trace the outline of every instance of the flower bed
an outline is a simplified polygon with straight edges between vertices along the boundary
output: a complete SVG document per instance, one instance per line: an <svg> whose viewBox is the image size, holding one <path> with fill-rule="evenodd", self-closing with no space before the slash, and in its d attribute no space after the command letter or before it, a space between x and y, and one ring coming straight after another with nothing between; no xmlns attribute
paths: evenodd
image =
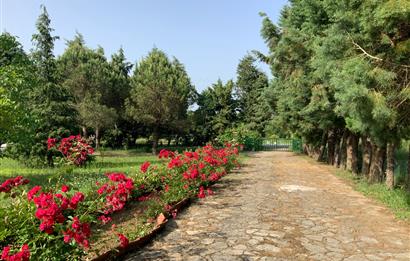
<svg viewBox="0 0 410 261"><path fill-rule="evenodd" d="M95 184L95 190L86 194L62 184L54 190L36 186L27 191L27 180L22 177L17 177L6 181L0 187L0 224L2 228L0 232L0 249L3 249L1 259L6 260L28 260L30 256L35 260L42 260L59 258L72 260L83 257L94 258L115 248L119 250L127 248L128 244L133 244L145 235L157 230L166 219L177 214L176 203L194 197L202 198L213 193L209 186L238 165L237 159L238 148L228 145L224 148L216 149L209 145L196 150L179 153L162 150L158 157L164 160L162 164L152 165L148 162L141 165L139 173L132 175L121 173L106 173L107 181L103 184ZM135 213L139 214L137 219L129 220Z"/></svg>

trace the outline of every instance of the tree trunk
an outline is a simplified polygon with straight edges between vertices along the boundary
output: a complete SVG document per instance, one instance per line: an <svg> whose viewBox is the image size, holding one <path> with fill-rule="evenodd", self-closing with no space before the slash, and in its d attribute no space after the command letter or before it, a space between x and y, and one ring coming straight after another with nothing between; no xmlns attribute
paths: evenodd
<svg viewBox="0 0 410 261"><path fill-rule="evenodd" d="M407 173L407 189L410 193L410 145L409 143L408 154L408 158Z"/></svg>
<svg viewBox="0 0 410 261"><path fill-rule="evenodd" d="M51 152L49 150L47 153L47 163L49 167L54 167L53 156Z"/></svg>
<svg viewBox="0 0 410 261"><path fill-rule="evenodd" d="M358 149L358 139L357 135L349 131L349 135L346 142L346 156L347 154L346 161L346 170L350 171L355 174L358 174L358 161L357 157Z"/></svg>
<svg viewBox="0 0 410 261"><path fill-rule="evenodd" d="M84 138L88 138L88 134L87 129L85 126L82 126L82 135Z"/></svg>
<svg viewBox="0 0 410 261"><path fill-rule="evenodd" d="M100 128L96 128L95 131L95 141L96 149L99 149L100 145Z"/></svg>
<svg viewBox="0 0 410 261"><path fill-rule="evenodd" d="M325 152L328 136L328 135L327 131L323 133L321 143L319 150L319 154L317 160L318 161L324 161L324 158Z"/></svg>
<svg viewBox="0 0 410 261"><path fill-rule="evenodd" d="M346 169L346 160L347 156L346 141L349 133L347 129L345 129L343 133L343 134L340 147L340 162L339 167L343 169Z"/></svg>
<svg viewBox="0 0 410 261"><path fill-rule="evenodd" d="M341 139L340 141L340 136L336 138L334 153L334 155L333 166L337 168L340 166L340 155L341 157L340 149L341 145L340 147Z"/></svg>
<svg viewBox="0 0 410 261"><path fill-rule="evenodd" d="M153 137L152 154L155 155L156 155L157 151L158 144L159 138L159 130L158 126L155 126L153 130Z"/></svg>
<svg viewBox="0 0 410 261"><path fill-rule="evenodd" d="M331 165L333 165L335 160L335 143L336 141L335 132L331 130L328 133L327 150L327 163Z"/></svg>
<svg viewBox="0 0 410 261"><path fill-rule="evenodd" d="M168 139L167 146L170 146L171 144L172 136L169 136Z"/></svg>
<svg viewBox="0 0 410 261"><path fill-rule="evenodd" d="M369 138L363 135L362 139L362 174L367 177L368 177L370 168L372 147Z"/></svg>
<svg viewBox="0 0 410 261"><path fill-rule="evenodd" d="M385 180L386 185L389 189L393 189L394 187L394 166L395 162L394 157L395 147L396 147L394 143L390 142L387 145L387 150L386 152L387 156L386 177L386 182Z"/></svg>
<svg viewBox="0 0 410 261"><path fill-rule="evenodd" d="M309 156L310 156L310 150L309 146L305 143L304 142L302 146L303 148L303 153Z"/></svg>
<svg viewBox="0 0 410 261"><path fill-rule="evenodd" d="M384 149L385 148L381 147L374 143L372 143L372 157L371 161L369 174L368 179L369 183L374 183L381 182L383 171L383 167Z"/></svg>

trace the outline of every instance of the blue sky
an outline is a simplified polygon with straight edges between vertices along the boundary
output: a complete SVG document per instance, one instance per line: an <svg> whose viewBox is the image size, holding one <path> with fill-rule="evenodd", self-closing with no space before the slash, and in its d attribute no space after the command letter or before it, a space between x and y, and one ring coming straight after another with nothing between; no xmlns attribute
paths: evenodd
<svg viewBox="0 0 410 261"><path fill-rule="evenodd" d="M31 36L35 30L35 22L40 12L40 4L44 4L47 8L52 20L52 26L55 30L55 34L62 38L55 44L55 54L59 56L65 49L65 40L72 39L77 30L83 35L88 46L95 48L99 45L103 47L107 56L118 50L122 46L129 61L134 63L142 58L155 46L165 51L168 55L177 57L186 67L192 81L198 90L202 90L220 78L224 81L236 78L236 67L240 59L249 51L255 49L266 52L267 48L260 36L261 20L258 14L261 11L267 13L275 23L279 17L280 11L287 1L283 0L167 0L139 0L131 1L119 0L115 1L95 0L58 0L1 0L1 29L17 36L27 51L31 48ZM260 65L262 69L268 72L267 66Z"/></svg>

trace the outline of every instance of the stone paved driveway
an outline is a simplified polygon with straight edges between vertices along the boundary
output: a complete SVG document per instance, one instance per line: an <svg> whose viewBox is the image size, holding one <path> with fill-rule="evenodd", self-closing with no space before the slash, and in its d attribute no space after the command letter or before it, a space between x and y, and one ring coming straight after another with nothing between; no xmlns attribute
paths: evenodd
<svg viewBox="0 0 410 261"><path fill-rule="evenodd" d="M215 195L192 205L168 224L164 232L158 236L154 242L140 251L130 254L125 260L294 260L410 260L410 226L395 220L392 214L382 206L368 199L331 174L332 167L312 163L309 159L284 152L263 152L252 154L244 168L223 178L222 182L215 187Z"/></svg>

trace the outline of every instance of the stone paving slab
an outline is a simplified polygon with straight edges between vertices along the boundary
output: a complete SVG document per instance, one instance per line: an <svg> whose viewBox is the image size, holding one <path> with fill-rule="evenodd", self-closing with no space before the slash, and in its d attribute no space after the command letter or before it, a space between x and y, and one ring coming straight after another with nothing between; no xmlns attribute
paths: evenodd
<svg viewBox="0 0 410 261"><path fill-rule="evenodd" d="M204 199L192 205L167 225L164 232L158 236L155 241L143 249L127 256L125 260L129 261L142 260L210 260L217 261L228 260L340 260L350 261L373 260L397 260L410 261L410 225L397 221L386 208L363 196L332 174L332 167L313 163L306 158L287 152L260 152L252 154L244 168L223 178L221 182L214 187L215 195Z"/></svg>

